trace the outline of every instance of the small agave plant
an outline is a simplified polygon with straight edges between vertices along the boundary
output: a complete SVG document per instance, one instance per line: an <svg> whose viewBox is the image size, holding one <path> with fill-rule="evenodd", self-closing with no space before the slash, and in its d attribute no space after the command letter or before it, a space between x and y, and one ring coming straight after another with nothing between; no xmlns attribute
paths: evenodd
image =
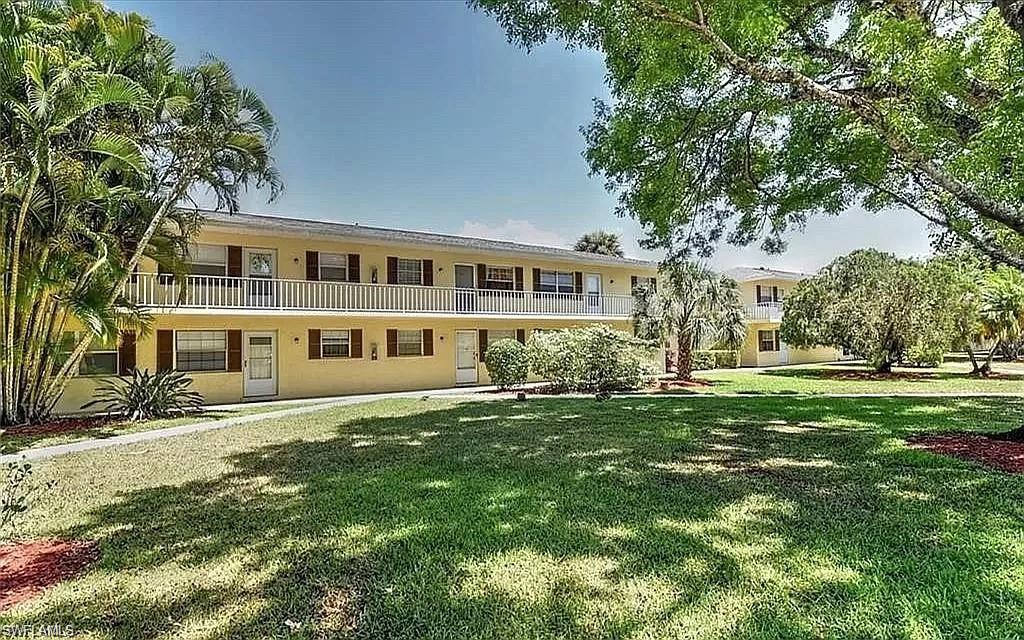
<svg viewBox="0 0 1024 640"><path fill-rule="evenodd" d="M96 389L93 400L83 405L82 409L97 407L109 412L121 415L132 421L137 421L174 416L199 408L203 402L202 394L190 388L193 381L180 372L174 371L162 371L152 374L148 370L140 371L136 369L129 379L112 379Z"/></svg>

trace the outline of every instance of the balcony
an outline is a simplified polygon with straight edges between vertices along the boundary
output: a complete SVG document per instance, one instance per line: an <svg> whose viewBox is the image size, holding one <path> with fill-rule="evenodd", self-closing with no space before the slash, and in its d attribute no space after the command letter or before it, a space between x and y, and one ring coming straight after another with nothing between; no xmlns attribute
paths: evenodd
<svg viewBox="0 0 1024 640"><path fill-rule="evenodd" d="M780 300L775 302L762 302L746 306L746 316L748 321L763 322L770 322L774 323L781 322L783 313L783 304Z"/></svg>
<svg viewBox="0 0 1024 640"><path fill-rule="evenodd" d="M169 313L301 315L317 314L422 317L444 316L494 318L527 318L621 320L630 319L633 303L632 297L627 295L601 295L468 289L434 286L391 285L211 276L192 276L173 278L166 274L137 274L127 286L127 296L135 303L152 311Z"/></svg>

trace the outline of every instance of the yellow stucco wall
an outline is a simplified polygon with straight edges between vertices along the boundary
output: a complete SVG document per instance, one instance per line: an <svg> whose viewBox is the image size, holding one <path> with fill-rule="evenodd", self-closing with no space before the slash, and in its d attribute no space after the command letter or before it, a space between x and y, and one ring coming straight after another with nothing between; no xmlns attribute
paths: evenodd
<svg viewBox="0 0 1024 640"><path fill-rule="evenodd" d="M758 347L758 331L777 331L781 323L752 323L747 325L747 337L741 350L740 361L742 366L777 366L783 364L801 364L836 361L840 359L841 351L830 347L818 347L807 349L788 347L788 362L780 363L780 352L759 352Z"/></svg>
<svg viewBox="0 0 1024 640"><path fill-rule="evenodd" d="M190 330L235 329L246 331L276 331L276 341L278 398L301 398L390 391L446 388L456 385L455 332L461 330L525 329L528 337L532 330L560 328L588 324L584 322L540 320L498 320L443 318L426 318L251 315L247 316L165 314L157 316L153 332L137 339L136 362L139 369L156 370L156 329ZM359 359L308 359L308 331L312 329L363 329L363 357ZM234 403L243 400L243 372L189 372L194 388L201 393L208 404ZM386 329L434 329L434 356L388 357L386 353ZM69 386L56 409L62 413L75 412L92 397L93 390L102 377L77 377ZM485 366L478 364L478 384L489 384ZM609 323L617 329L629 330L629 322ZM376 344L377 360L370 358Z"/></svg>

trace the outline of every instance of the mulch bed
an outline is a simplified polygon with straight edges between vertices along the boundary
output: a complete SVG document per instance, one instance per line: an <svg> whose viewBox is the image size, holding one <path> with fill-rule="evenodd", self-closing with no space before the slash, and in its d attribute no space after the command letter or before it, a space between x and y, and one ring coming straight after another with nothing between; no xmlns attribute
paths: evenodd
<svg viewBox="0 0 1024 640"><path fill-rule="evenodd" d="M676 389L683 389L704 388L713 386L714 382L698 379L686 380L676 379L658 381L651 389L655 391L670 391Z"/></svg>
<svg viewBox="0 0 1024 640"><path fill-rule="evenodd" d="M99 557L98 547L94 541L44 538L0 544L0 612L40 594L47 588L77 576Z"/></svg>
<svg viewBox="0 0 1024 640"><path fill-rule="evenodd" d="M91 430L102 427L116 421L115 419L105 416L93 417L72 417L56 418L40 424L28 424L14 426L4 429L4 435L11 436L22 436L51 435Z"/></svg>
<svg viewBox="0 0 1024 640"><path fill-rule="evenodd" d="M1006 437L1006 434L978 434L956 433L939 435L925 435L909 438L908 443L913 447L970 461L1009 473L1018 474L1024 473L1024 441Z"/></svg>

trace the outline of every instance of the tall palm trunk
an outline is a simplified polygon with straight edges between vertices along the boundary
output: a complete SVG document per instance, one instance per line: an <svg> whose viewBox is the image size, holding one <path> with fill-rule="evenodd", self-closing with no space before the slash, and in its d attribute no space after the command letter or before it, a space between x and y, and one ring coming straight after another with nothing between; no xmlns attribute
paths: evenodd
<svg viewBox="0 0 1024 640"><path fill-rule="evenodd" d="M693 362L692 340L680 337L678 341L677 358L677 378L686 381L692 380Z"/></svg>

